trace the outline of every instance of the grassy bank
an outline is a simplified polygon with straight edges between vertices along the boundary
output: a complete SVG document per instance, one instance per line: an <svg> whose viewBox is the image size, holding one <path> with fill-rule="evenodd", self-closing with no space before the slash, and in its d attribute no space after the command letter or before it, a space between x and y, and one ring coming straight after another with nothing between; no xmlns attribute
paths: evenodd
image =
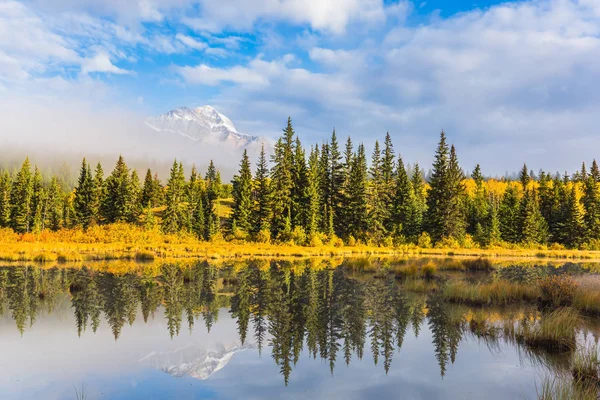
<svg viewBox="0 0 600 400"><path fill-rule="evenodd" d="M147 230L141 227L124 224L109 225L93 227L87 230L77 229L68 229L52 232L17 234L7 229L0 230L0 261L82 261L105 260L134 260L145 261L157 258L180 258L201 257L213 259L222 258L261 257L292 257L378 255L414 255L519 258L532 258L588 260L600 260L600 251L561 250L533 248L472 248L468 249L454 248L423 248L411 244L387 247L358 244L351 246L345 245L339 239L324 243L319 241L311 246L300 246L293 243L257 243L238 240L226 240L219 238L209 242L199 241L192 235L183 233L170 235L164 234L158 229Z"/></svg>

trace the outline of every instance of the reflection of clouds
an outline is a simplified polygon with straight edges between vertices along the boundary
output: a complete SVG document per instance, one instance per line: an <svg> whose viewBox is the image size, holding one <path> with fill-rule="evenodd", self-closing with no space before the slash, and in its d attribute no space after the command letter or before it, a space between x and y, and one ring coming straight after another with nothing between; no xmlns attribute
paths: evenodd
<svg viewBox="0 0 600 400"><path fill-rule="evenodd" d="M144 365L147 365L164 372L174 377L178 377L189 376L201 380L206 380L212 375L226 366L235 354L243 350L255 348L255 346L250 344L242 345L234 345L226 347L221 344L218 345L216 350L208 350L195 344L191 344L186 346L172 351L162 352L153 351L142 358L139 362Z"/></svg>

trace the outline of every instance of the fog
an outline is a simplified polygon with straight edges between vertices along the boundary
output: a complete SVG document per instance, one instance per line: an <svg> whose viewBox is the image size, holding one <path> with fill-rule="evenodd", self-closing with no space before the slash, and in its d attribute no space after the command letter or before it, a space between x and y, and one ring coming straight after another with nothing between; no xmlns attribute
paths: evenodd
<svg viewBox="0 0 600 400"><path fill-rule="evenodd" d="M220 172L224 181L228 181L237 170L243 149L230 147L226 145L207 145L173 133L157 132L148 128L143 122L146 116L136 111L107 107L98 109L82 102L58 102L54 100L27 101L14 99L0 99L0 167L12 169L20 165L26 156L47 173L70 169L76 173L84 156L93 165L100 161L106 174L110 173L120 153L124 156L128 165L138 170L141 176L149 167L162 178L167 178L173 159L183 162L188 174L193 163L203 174L212 158ZM254 166L258 154L259 146L254 145L247 148Z"/></svg>

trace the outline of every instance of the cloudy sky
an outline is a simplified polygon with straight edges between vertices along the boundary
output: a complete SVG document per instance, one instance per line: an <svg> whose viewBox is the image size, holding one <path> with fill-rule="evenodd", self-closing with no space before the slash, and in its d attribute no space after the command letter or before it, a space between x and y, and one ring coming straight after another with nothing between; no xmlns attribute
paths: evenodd
<svg viewBox="0 0 600 400"><path fill-rule="evenodd" d="M389 130L397 150L409 161L429 164L441 128L457 146L465 170L480 162L485 172L495 174L518 170L525 160L533 170L575 170L585 158L589 163L600 147L600 0L543 0L504 2L493 0L429 0L425 1L345 0L0 0L0 137L6 141L20 135L24 125L37 123L35 131L47 138L75 129L82 139L103 129L114 131L143 115L156 115L179 106L212 105L232 119L241 132L276 138L289 114L305 144L322 141L335 128L340 136L352 135L355 142L364 141L369 148ZM55 131L38 132L58 119L63 121Z"/></svg>

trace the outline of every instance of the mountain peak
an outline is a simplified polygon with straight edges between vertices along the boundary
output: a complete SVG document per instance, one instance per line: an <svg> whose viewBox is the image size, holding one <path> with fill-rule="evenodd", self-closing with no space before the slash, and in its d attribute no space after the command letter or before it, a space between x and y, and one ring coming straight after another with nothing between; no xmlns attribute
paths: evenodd
<svg viewBox="0 0 600 400"><path fill-rule="evenodd" d="M234 145L234 147L244 147L253 142L258 141L258 137L247 135L239 132L229 118L219 112L210 105L205 105L196 108L180 107L155 117L150 117L145 120L146 125L156 131L162 132L175 133L182 135L196 141L213 144L225 142Z"/></svg>

